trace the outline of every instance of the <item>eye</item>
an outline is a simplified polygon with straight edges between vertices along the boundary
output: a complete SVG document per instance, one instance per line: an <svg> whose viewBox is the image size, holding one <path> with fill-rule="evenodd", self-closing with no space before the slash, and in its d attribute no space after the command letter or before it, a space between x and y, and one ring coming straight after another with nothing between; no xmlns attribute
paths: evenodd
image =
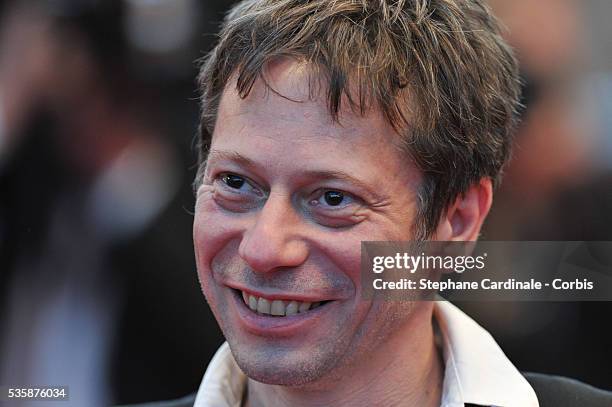
<svg viewBox="0 0 612 407"><path fill-rule="evenodd" d="M249 178L233 173L219 173L214 178L214 182L216 186L214 196L215 201L223 208L232 212L244 212L260 206L265 200L265 192L262 188Z"/></svg>
<svg viewBox="0 0 612 407"><path fill-rule="evenodd" d="M318 189L308 201L310 214L316 222L322 225L334 228L347 227L358 223L362 220L359 214L363 207L364 201L358 197L350 193L341 190L333 189Z"/></svg>
<svg viewBox="0 0 612 407"><path fill-rule="evenodd" d="M241 189L247 181L242 177L238 175L232 174L222 174L221 179L225 184L231 188L236 189Z"/></svg>
<svg viewBox="0 0 612 407"><path fill-rule="evenodd" d="M235 199L240 196L245 197L249 196L254 197L259 197L263 196L262 191L255 182L244 176L233 173L220 173L216 178L216 182L218 182L222 188L220 188L220 192L228 196L232 195L232 199Z"/></svg>
<svg viewBox="0 0 612 407"><path fill-rule="evenodd" d="M349 194L345 192L338 190L324 190L318 194L317 198L311 200L310 203L313 206L325 209L341 209L351 205L351 204L355 203L356 198Z"/></svg>
<svg viewBox="0 0 612 407"><path fill-rule="evenodd" d="M345 197L344 198L344 193L340 191L326 191L323 196L326 203L331 206L336 206L340 205L343 201Z"/></svg>

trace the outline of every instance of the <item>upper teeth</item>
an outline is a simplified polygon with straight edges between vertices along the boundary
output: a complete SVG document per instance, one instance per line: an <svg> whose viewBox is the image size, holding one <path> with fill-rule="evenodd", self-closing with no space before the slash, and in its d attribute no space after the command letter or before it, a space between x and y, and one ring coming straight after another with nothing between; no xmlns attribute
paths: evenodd
<svg viewBox="0 0 612 407"><path fill-rule="evenodd" d="M242 296L245 303L250 309L259 313L264 314L278 316L287 316L308 311L310 309L315 308L320 305L320 302L303 302L292 300L272 300L248 294L243 291Z"/></svg>

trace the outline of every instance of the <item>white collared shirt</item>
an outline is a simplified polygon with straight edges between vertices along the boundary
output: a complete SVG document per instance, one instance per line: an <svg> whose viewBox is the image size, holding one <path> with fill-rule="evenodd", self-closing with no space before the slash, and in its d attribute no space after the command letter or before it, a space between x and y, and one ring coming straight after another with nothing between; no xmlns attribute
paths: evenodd
<svg viewBox="0 0 612 407"><path fill-rule="evenodd" d="M464 407L465 402L484 406L507 407L539 407L538 401L534 391L526 380L505 355L490 334L455 306L445 301L437 301L434 307L434 317L440 329L445 367L441 407ZM197 394L194 407L240 407L247 382L247 378L237 365L226 342L219 349L209 364Z"/></svg>

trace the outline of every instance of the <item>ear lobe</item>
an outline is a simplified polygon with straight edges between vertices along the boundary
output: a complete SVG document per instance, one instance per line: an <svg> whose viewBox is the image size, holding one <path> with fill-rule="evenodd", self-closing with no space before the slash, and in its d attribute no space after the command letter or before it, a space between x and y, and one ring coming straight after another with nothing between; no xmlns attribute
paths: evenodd
<svg viewBox="0 0 612 407"><path fill-rule="evenodd" d="M490 209L492 202L492 184L491 180L487 178L483 178L480 182L471 186L464 194L459 196L455 201L447 210L440 221L435 235L437 240L454 241L473 241L477 240L482 225Z"/></svg>

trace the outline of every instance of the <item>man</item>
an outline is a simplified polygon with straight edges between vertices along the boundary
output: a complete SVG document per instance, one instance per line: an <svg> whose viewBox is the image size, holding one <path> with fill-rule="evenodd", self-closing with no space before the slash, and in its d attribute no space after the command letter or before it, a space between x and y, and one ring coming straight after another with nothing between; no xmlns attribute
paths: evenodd
<svg viewBox="0 0 612 407"><path fill-rule="evenodd" d="M475 241L492 202L492 192L509 153L518 95L517 65L511 51L501 38L495 19L481 0L348 1L248 0L235 6L225 20L218 45L203 62L200 78L202 97L202 145L193 235L199 277L204 294L227 340L209 365L197 395L166 405L225 406L538 406L538 397L530 384L509 361L488 333L455 307L445 302L363 300L360 276L360 242L420 240ZM561 405L570 399L553 400L546 390L540 405ZM551 386L548 379L535 378L534 387ZM585 393L571 390L572 397Z"/></svg>

